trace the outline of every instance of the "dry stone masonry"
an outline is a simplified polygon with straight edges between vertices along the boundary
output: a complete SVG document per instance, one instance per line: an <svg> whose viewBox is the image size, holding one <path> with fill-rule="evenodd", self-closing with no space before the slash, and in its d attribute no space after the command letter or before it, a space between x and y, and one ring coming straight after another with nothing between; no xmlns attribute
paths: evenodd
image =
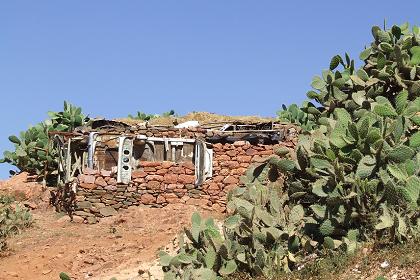
<svg viewBox="0 0 420 280"><path fill-rule="evenodd" d="M81 166L73 170L66 168L74 176L69 176L67 184L72 184L75 195L72 215L82 217L86 223L95 223L100 218L114 215L120 209L132 206L145 205L152 207L163 207L169 204L180 203L193 205L212 210L221 212L226 209L226 197L228 192L240 183L240 178L251 164L261 162L273 154L275 149L281 146L293 148L296 141L296 130L292 127L282 127L283 137L277 141L261 141L259 137L267 137L265 133L254 137L248 137L252 141L245 140L249 134L246 130L240 133L224 132L200 128L178 129L169 128L163 129L144 129L135 131L125 128L121 135L143 135L154 141L152 156L147 154L145 147L140 147L141 155L136 155L133 147L133 157L131 161L131 176L128 185L118 181L118 159L113 162L104 150L118 144L115 140L118 129L113 126L105 130L95 145L94 166L85 166L89 161L84 153L80 159L72 158L75 163L81 162ZM207 150L211 151L211 174L201 183L197 183L197 174L195 142L188 139L205 141ZM86 142L86 137L72 135L70 151L89 150L89 145L85 148L79 146ZM187 139L180 150L178 145L183 144L174 140L181 139ZM168 144L163 140L157 137L172 139L172 144ZM113 153L112 157L118 157L118 153ZM159 144L163 150L159 152ZM63 138L63 144L67 139Z"/></svg>

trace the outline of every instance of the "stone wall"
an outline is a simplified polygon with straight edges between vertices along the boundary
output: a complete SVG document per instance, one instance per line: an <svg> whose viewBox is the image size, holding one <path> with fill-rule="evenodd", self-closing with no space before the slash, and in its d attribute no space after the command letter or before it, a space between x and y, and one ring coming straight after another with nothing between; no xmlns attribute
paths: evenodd
<svg viewBox="0 0 420 280"><path fill-rule="evenodd" d="M148 205L154 207L162 207L168 204L177 203L182 203L200 206L200 207L217 211L224 211L226 206L226 194L240 183L240 177L245 173L247 168L253 163L261 162L266 158L274 153L273 150L280 146L293 147L295 141L288 141L273 145L253 145L244 141L238 141L231 144L213 144L213 176L200 186L195 186L194 165L190 163L156 162L141 162L141 168L132 172L132 182L128 185L117 185L116 175L109 171L98 171L87 168L83 169L85 173L78 176L79 183L76 195L76 208L73 214L84 218L85 222L92 223L97 222L98 218L116 214L116 210L134 205Z"/></svg>

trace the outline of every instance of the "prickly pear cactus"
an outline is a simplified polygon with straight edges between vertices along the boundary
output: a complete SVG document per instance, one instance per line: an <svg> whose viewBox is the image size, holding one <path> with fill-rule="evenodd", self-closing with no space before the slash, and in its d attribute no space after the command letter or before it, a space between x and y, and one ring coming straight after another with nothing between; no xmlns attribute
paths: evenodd
<svg viewBox="0 0 420 280"><path fill-rule="evenodd" d="M336 55L331 59L328 70L312 80L313 90L307 94L309 99L301 109L296 104L278 113L282 120L305 126L293 155L286 149L277 149L274 156L261 165L251 167L242 178L242 185L228 193L228 214L223 225L223 236L217 230L208 228L198 216L193 216L192 229L185 232L189 240L176 257L161 254L161 259L166 279L219 279L236 271L271 277L280 271L288 271L295 268L305 254L338 249L353 253L361 241L379 238L393 242L402 242L420 234L420 212L419 207L420 181L419 177L420 169L420 35L418 26L411 29L406 24L386 30L372 27L373 42L359 55L364 65L356 70L354 61L347 54L343 57ZM278 177L287 177L283 185L271 180Z"/></svg>
<svg viewBox="0 0 420 280"><path fill-rule="evenodd" d="M58 166L58 153L49 140L48 132L53 131L72 131L75 127L83 125L87 119L82 113L80 108L64 102L64 110L61 112L47 112L50 118L43 122L39 123L20 133L19 137L13 135L8 138L15 146L15 151L4 151L4 157L0 162L6 162L15 166L21 171L23 171L40 176L46 171L51 175L56 173Z"/></svg>
<svg viewBox="0 0 420 280"><path fill-rule="evenodd" d="M313 218L313 224L306 233L322 243L326 236L338 241L345 237L349 231L355 230L359 232L359 240L367 239L375 234L387 236L394 241L403 241L410 235L418 234L419 195L420 191L420 143L419 129L420 107L419 30L416 26L410 30L407 24L400 26L394 26L388 30L383 30L378 27L372 27L373 43L359 55L364 62L364 67L356 69L353 62L346 53L344 59L337 55L332 58L329 69L323 72L322 77L315 77L312 83L313 89L306 95L322 106L307 112L312 114L318 128L301 137L297 150L296 168L290 172L285 185L294 204L308 205L305 215ZM385 216L390 218L388 223L380 222ZM299 196L292 198L299 191Z"/></svg>

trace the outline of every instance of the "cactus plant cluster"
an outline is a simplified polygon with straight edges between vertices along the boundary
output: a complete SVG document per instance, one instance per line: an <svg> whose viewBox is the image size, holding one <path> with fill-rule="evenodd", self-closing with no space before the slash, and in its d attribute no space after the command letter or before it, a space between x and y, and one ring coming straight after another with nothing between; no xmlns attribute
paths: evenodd
<svg viewBox="0 0 420 280"><path fill-rule="evenodd" d="M149 121L152 119L162 117L176 117L177 115L174 110L170 110L161 114L149 114L139 111L137 111L136 115L132 115L130 114L129 113L128 118L138 120Z"/></svg>
<svg viewBox="0 0 420 280"><path fill-rule="evenodd" d="M284 103L281 110L277 112L278 118L281 121L294 124L300 127L304 131L310 131L317 127L316 126L314 115L308 114L308 108L312 108L306 100L300 108L297 104L292 104L287 107Z"/></svg>
<svg viewBox="0 0 420 280"><path fill-rule="evenodd" d="M84 124L87 119L82 113L80 108L64 102L64 110L61 112L49 112L48 114L50 118L29 128L29 129L20 133L19 137L13 135L8 138L15 146L15 151L4 151L4 157L0 162L6 162L15 166L21 171L23 171L40 176L46 174L53 174L57 172L57 152L53 147L48 134L49 131L71 131L76 127Z"/></svg>
<svg viewBox="0 0 420 280"><path fill-rule="evenodd" d="M351 253L355 251L359 243L368 240L380 240L384 242L402 242L420 235L420 131L420 33L418 27L409 28L408 23L388 30L377 27L372 27L373 43L359 55L364 65L356 70L354 61L346 54L343 58L337 55L332 58L328 70L324 71L321 77L315 77L312 82L313 90L307 93L309 99L302 108L291 106L278 113L283 120L302 125L307 125L299 137L298 145L293 153L281 148L267 162L248 170L242 184L228 195L228 210L230 214L223 224L223 236L217 235L217 243L212 239L198 244L194 242L181 248L181 254L193 246L198 252L187 266L180 261L163 263L168 279L202 279L195 274L196 270L204 271L214 279L226 275L219 269L229 262L230 272L234 270L272 277L278 272L293 269L309 252L320 254L326 250L341 250ZM211 251L213 261L209 267L204 256ZM285 179L283 184L279 184L278 176ZM166 260L172 257L163 255Z"/></svg>
<svg viewBox="0 0 420 280"><path fill-rule="evenodd" d="M225 244L219 229L211 218L206 220L202 219L198 213L194 213L192 217L192 226L190 230L186 229L185 234L188 242L184 242L184 235L179 235L179 244L180 250L177 256L171 256L165 252L160 252L160 262L165 272L165 279L178 279L183 276L186 279L217 279L217 273L221 275L228 275L236 270L236 263L228 257L228 252L229 248Z"/></svg>
<svg viewBox="0 0 420 280"><path fill-rule="evenodd" d="M304 211L300 204L288 211L284 198L279 195L280 190L276 184L276 170L267 162L249 169L246 175L241 178L245 187L238 188L229 194L228 201L228 207L231 214L224 222L222 230L215 225L212 219L202 220L197 212L192 217L192 229L185 229L185 235L188 239L185 243L181 234L180 238L180 250L177 256L171 256L164 252L160 252L160 258L165 274L165 279L220 279L238 271L245 271L253 275L264 275L268 277L273 276L278 272L292 268L296 261L295 255L298 251L301 238L299 236L303 226L302 220ZM267 188L267 182L271 187Z"/></svg>
<svg viewBox="0 0 420 280"><path fill-rule="evenodd" d="M301 135L296 152L297 159L293 170L289 173L285 185L291 198L296 193L301 194L290 202L303 205L307 209L306 214L314 219L313 227L319 229L312 234L318 238L326 237L335 239L336 243L351 231L358 231L359 239L364 240L371 238L373 234L389 236L393 241L402 241L418 233L420 178L420 134L419 130L420 110L420 77L419 62L417 58L420 41L420 31L416 26L410 31L407 24L400 26L394 26L389 30L383 30L378 27L372 27L374 42L361 53L360 57L364 62L363 68L355 69L353 60L346 54L345 61L338 55L333 57L330 63L330 69L324 72L322 77L315 77L312 83L314 90L307 93L308 97L322 105L321 110L313 105L313 110L308 114L313 114L319 127L307 134ZM341 63L343 71L336 70Z"/></svg>
<svg viewBox="0 0 420 280"><path fill-rule="evenodd" d="M6 248L6 238L9 236L17 233L23 229L30 226L32 223L32 216L28 210L24 207L14 202L13 198L9 196L0 195L0 252Z"/></svg>

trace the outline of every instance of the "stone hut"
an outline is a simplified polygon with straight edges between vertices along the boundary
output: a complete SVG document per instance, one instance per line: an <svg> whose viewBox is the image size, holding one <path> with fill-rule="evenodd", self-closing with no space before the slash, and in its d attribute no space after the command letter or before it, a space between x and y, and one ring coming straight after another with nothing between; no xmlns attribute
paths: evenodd
<svg viewBox="0 0 420 280"><path fill-rule="evenodd" d="M175 126L152 126L146 123L132 125L121 121L95 120L88 125L78 128L70 133L52 132L54 144L59 147L59 188L61 197L58 201L68 201L66 208L71 214L83 217L87 223L95 223L99 218L115 214L118 209L136 205L148 205L152 207L162 207L171 203L181 203L190 204L217 211L224 211L226 206L226 196L229 191L240 183L240 178L251 164L264 161L278 146L294 147L297 132L294 126L273 122L235 122L200 125L196 122L191 121Z"/></svg>

